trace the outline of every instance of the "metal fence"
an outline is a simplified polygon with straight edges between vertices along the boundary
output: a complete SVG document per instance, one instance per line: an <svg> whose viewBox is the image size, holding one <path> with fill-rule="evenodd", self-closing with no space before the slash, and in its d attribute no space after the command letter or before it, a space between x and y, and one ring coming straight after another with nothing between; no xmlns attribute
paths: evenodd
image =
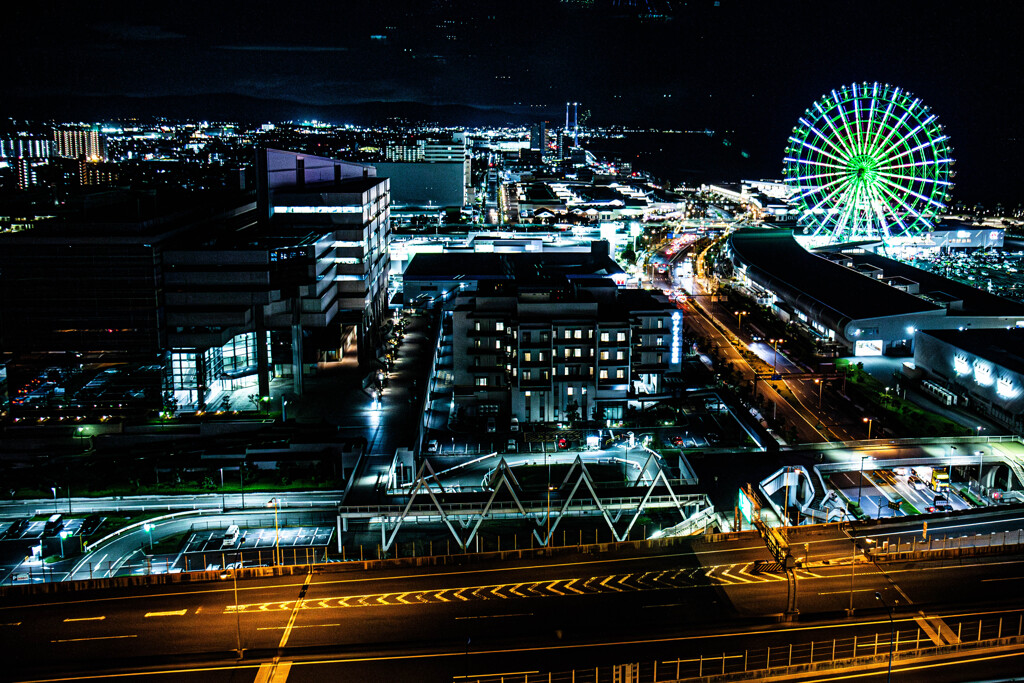
<svg viewBox="0 0 1024 683"><path fill-rule="evenodd" d="M819 671L832 671L853 667L886 666L890 655L890 639L893 662L924 658L957 658L961 652L991 648L1020 649L1024 644L1024 614L1014 613L960 621L950 628L956 633L938 646L912 618L899 617L891 632L886 621L884 630L869 635L777 645L759 649L737 650L680 657L666 660L595 666L557 672L528 671L492 675L456 676L453 681L459 683L668 683L698 681L758 680L769 677Z"/></svg>

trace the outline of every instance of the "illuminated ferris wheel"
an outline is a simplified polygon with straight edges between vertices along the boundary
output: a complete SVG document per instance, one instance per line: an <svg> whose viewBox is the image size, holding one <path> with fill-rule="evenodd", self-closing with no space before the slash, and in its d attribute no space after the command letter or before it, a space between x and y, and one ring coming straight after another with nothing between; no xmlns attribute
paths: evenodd
<svg viewBox="0 0 1024 683"><path fill-rule="evenodd" d="M939 214L945 210L952 186L952 150L935 114L917 98L903 89L877 83L860 83L830 91L805 112L789 138L784 161L784 179L795 190L794 201L799 212L798 224L806 233L833 242L913 236L932 229Z"/></svg>

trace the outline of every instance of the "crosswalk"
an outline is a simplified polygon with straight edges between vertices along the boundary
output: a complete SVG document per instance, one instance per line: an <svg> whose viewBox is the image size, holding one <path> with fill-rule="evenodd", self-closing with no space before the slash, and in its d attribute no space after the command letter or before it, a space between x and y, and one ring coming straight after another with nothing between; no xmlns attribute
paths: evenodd
<svg viewBox="0 0 1024 683"><path fill-rule="evenodd" d="M787 580L784 573L764 571L764 563L746 563L578 578L482 585L469 587L366 594L304 599L295 601L253 603L227 606L226 612L255 612L305 610L357 608L467 602L475 601L574 596L592 594L637 592L707 586L733 586L745 584L778 582ZM818 574L806 569L796 569L797 579L822 578Z"/></svg>

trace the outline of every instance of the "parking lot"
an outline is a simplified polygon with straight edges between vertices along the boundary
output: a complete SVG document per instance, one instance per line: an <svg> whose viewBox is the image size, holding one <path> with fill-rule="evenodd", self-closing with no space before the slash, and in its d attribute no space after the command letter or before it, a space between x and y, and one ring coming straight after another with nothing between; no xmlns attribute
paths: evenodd
<svg viewBox="0 0 1024 683"><path fill-rule="evenodd" d="M173 567L179 570L186 571L204 568L209 569L230 568L234 566L259 566L273 564L276 532L274 528L238 529L237 535L229 534L230 529L218 529L192 533L186 541ZM334 534L334 527L288 527L279 529L279 545L282 564L304 564L314 560L323 561L324 553Z"/></svg>

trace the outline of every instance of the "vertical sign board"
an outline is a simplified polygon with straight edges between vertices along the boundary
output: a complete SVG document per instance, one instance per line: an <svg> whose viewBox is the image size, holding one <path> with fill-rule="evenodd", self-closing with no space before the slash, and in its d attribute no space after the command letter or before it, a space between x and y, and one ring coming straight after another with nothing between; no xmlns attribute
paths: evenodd
<svg viewBox="0 0 1024 683"><path fill-rule="evenodd" d="M743 488L739 488L738 505L742 517L749 523L753 523L754 519L754 505L747 493Z"/></svg>

